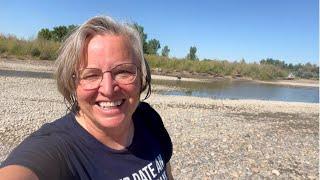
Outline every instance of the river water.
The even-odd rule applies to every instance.
[[[226,80],[207,83],[199,82],[192,82],[161,80],[153,80],[152,84],[165,85],[163,86],[175,87],[174,90],[164,91],[159,91],[159,93],[166,95],[182,95],[203,97],[207,97],[217,99],[247,99],[270,100],[281,101],[300,102],[315,103],[319,103],[319,87],[299,87],[280,85],[276,85],[259,83],[251,81],[236,81]]]
[[[203,97],[207,97],[217,99],[251,99],[266,100],[285,101],[298,102],[319,103],[319,87],[303,87],[283,86],[259,83],[251,81],[234,81],[226,80],[207,83],[199,82],[189,82],[174,80],[176,81],[164,80],[158,80],[154,79],[151,83],[177,88],[170,88],[174,90],[164,91],[157,91],[160,93],[166,95],[182,95]],[[20,77],[41,78],[46,78],[51,79],[53,76],[53,74],[49,72],[34,72],[26,71],[4,70],[0,69],[0,76]]]

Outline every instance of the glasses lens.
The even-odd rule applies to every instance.
[[[97,87],[101,81],[102,79],[102,71],[99,69],[93,69],[87,68],[89,69],[84,69],[80,74],[80,84],[86,89],[92,89]]]
[[[112,76],[113,80],[120,84],[129,84],[134,82],[137,75],[137,70],[138,72],[137,66],[133,64],[121,64],[108,71],[104,71],[106,72],[110,72]],[[104,72],[103,73],[100,69],[92,68],[88,68],[83,70],[80,72],[80,82],[81,86],[85,89],[94,89],[98,87],[102,80]]]
[[[112,69],[111,72],[114,80],[120,84],[128,84],[133,83],[137,75],[137,66],[133,64],[121,64]]]

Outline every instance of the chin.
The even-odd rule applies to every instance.
[[[127,121],[125,117],[125,115],[116,115],[118,116],[108,117],[96,117],[96,120],[101,127],[104,128],[115,128],[120,127],[124,124],[126,124],[125,121]]]

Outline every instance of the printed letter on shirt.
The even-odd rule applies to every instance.
[[[128,175],[121,179],[124,180],[131,180],[129,179],[138,180],[145,180],[158,179],[163,180],[168,179],[166,175],[165,166],[164,162],[160,154],[154,159],[154,160],[135,172],[133,173],[129,176]],[[157,171],[155,170],[156,168],[157,170]]]

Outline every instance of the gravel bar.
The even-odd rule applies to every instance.
[[[307,103],[251,100],[218,100],[207,98],[180,96],[169,96],[153,93],[147,101],[161,114],[165,125],[173,141],[174,151],[171,161],[173,174],[176,179],[319,179],[318,167],[319,163],[319,104]],[[28,135],[46,122],[50,122],[66,114],[66,108],[62,96],[58,93],[55,83],[51,76],[53,69],[53,62],[41,61],[0,60],[0,161],[4,160],[10,151]]]

